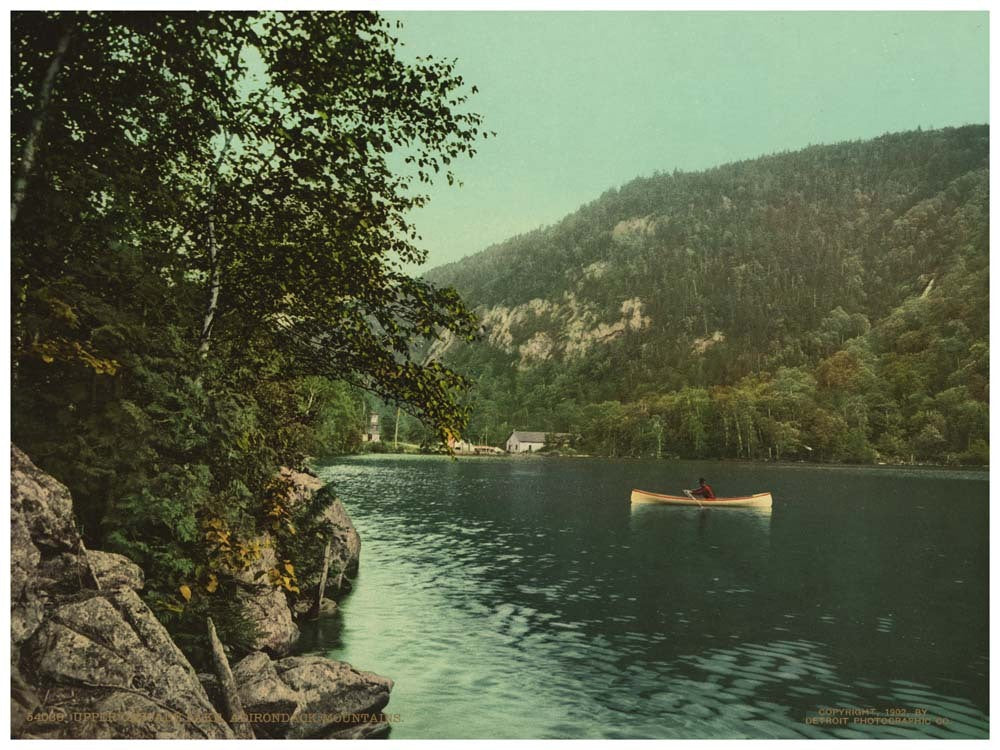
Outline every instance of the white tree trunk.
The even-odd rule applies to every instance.
[[[216,316],[221,285],[221,260],[215,231],[214,212],[213,204],[216,194],[219,174],[231,144],[233,135],[230,131],[226,137],[223,147],[215,163],[210,179],[208,194],[209,212],[207,223],[210,267],[209,290],[209,301],[204,316],[200,339],[199,353],[203,358],[207,358],[209,352],[212,329]]]
[[[44,122],[55,81],[62,64],[73,34],[73,30],[70,26],[59,39],[55,55],[51,61],[42,83],[38,98],[37,109],[23,148],[12,190],[11,209],[11,225],[15,223],[19,208],[25,198],[28,180],[34,167],[38,144],[37,144]]]
[[[208,223],[208,229],[209,251],[211,271],[210,276],[210,291],[209,302],[203,320],[199,350],[200,355],[204,358],[208,356],[212,328],[218,307],[218,302],[221,285],[221,267],[214,229],[214,219],[210,216]]]

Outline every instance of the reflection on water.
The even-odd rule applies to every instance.
[[[363,539],[361,575],[338,614],[321,620],[304,633],[304,646],[396,679],[390,710],[401,715],[392,737],[982,737],[987,735],[986,483],[984,474],[840,470],[699,463],[542,459],[365,458],[347,459],[321,469],[323,477],[335,481]],[[711,476],[716,490],[731,495],[770,489],[776,499],[771,515],[751,509],[655,506],[629,507],[632,486],[677,490],[699,476]],[[827,708],[924,711],[941,723],[808,723]],[[946,499],[951,513],[932,513]]]
[[[691,506],[677,506],[646,504],[633,504],[631,508],[631,527],[634,533],[642,534],[644,527],[656,527],[662,529],[662,523],[658,523],[656,519],[665,519],[667,527],[682,528],[691,524],[691,519],[695,520],[698,535],[704,535],[711,524],[738,529],[743,533],[752,534],[760,532],[759,541],[766,544],[768,540],[773,512],[773,508],[699,508]]]

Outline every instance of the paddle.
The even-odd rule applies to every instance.
[[[698,503],[699,507],[704,507],[700,500],[695,496],[693,494],[690,490],[683,490],[683,491],[687,497],[691,499],[695,499]]]

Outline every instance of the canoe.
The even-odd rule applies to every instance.
[[[770,492],[758,493],[750,496],[738,497],[719,497],[713,500],[695,499],[684,496],[675,496],[655,493],[633,489],[631,495],[631,504],[657,504],[714,507],[759,508],[772,508],[772,497]]]

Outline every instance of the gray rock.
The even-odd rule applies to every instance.
[[[91,570],[98,580],[101,589],[110,589],[127,588],[138,591],[144,587],[144,574],[140,567],[123,555],[103,551],[87,550],[86,554]]]
[[[142,571],[124,556],[85,549],[73,522],[71,499],[65,487],[35,467],[23,453],[12,446],[11,540],[12,736],[23,738],[233,738],[233,733],[212,704],[204,686],[215,687],[214,675],[199,676],[136,592],[144,584]],[[266,537],[263,557],[241,577],[241,595],[248,614],[262,632],[258,651],[245,658],[233,669],[241,699],[259,737],[355,738],[381,736],[390,728],[381,713],[389,699],[393,681],[320,656],[289,657],[273,662],[263,650],[276,654],[286,653],[298,636],[284,592],[266,580],[267,571],[277,566],[277,558]],[[336,592],[348,586],[345,576],[356,570],[360,541],[341,503],[333,498],[324,513],[336,526],[328,590]],[[321,491],[319,480],[296,472],[300,494]],[[321,612],[337,611],[335,602],[323,599]]]
[[[41,555],[38,549],[33,543],[23,510],[19,502],[15,504],[15,497],[16,491],[12,486],[11,521],[11,599],[15,602],[22,598],[30,579],[33,575],[41,559]]]
[[[308,595],[297,600],[293,609],[296,617],[299,618],[309,616],[313,611],[315,603],[315,598]],[[321,616],[327,616],[335,614],[338,610],[339,606],[337,602],[331,599],[324,597],[321,601],[318,614]]]
[[[350,590],[349,578],[357,576],[361,544],[360,537],[343,504],[334,494],[331,488],[314,476],[282,467],[280,476],[289,483],[289,507],[311,501],[316,493],[324,493],[326,503],[322,518],[331,524],[333,531],[331,538],[331,558],[325,593],[335,596]],[[299,582],[304,592],[315,591],[320,578],[318,574]]]
[[[63,552],[42,558],[35,570],[32,582],[32,588],[45,590],[51,595],[68,595],[86,588],[96,588],[95,579],[89,565],[91,560],[85,551],[76,550],[72,552]]]
[[[346,662],[336,661],[319,656],[301,656],[282,659],[276,665],[280,679],[301,696],[297,722],[294,716],[288,738],[301,738],[324,737],[363,725],[384,723],[381,717],[382,710],[388,703],[393,681],[370,672],[358,671]]]
[[[281,589],[271,586],[241,591],[237,596],[243,604],[243,613],[257,628],[258,636],[253,644],[253,648],[265,650],[275,655],[287,654],[295,644],[299,636],[299,630],[292,617],[292,613],[285,595]]]
[[[254,540],[260,544],[261,555],[249,568],[235,576],[240,584],[239,599],[243,606],[244,615],[257,627],[258,636],[252,645],[255,650],[265,650],[276,656],[287,654],[298,639],[299,631],[293,619],[293,614],[283,589],[270,584],[267,573],[279,565],[270,535],[266,533]]]
[[[81,545],[80,551],[63,552],[43,560],[36,566],[34,583],[37,588],[42,588],[51,593],[69,594],[84,588],[94,587],[103,590],[114,590],[122,587],[140,591],[144,585],[144,575],[141,569],[124,555],[96,550],[84,550]]]
[[[17,661],[20,645],[33,635],[43,620],[45,604],[57,582],[46,579],[40,572],[53,558],[60,559],[64,556],[74,562],[83,546],[73,522],[71,497],[65,487],[33,465],[26,455],[12,444],[11,449],[11,620],[12,660]],[[79,577],[88,582],[93,579],[85,569]],[[60,571],[57,579],[77,579]],[[71,586],[70,591],[76,591],[80,586]]]
[[[335,594],[350,589],[347,579],[357,575],[359,563],[361,539],[340,499],[334,499],[324,512],[324,516],[335,528],[329,577],[327,582],[328,592]]]
[[[11,449],[11,516],[21,515],[34,546],[47,548],[56,551],[63,550],[76,551],[80,544],[80,537],[75,527],[71,496],[66,487],[49,475],[35,467],[25,454],[12,444]]]
[[[35,692],[46,696],[42,712],[52,705],[69,714],[69,720],[31,723],[22,737],[164,738],[232,738],[232,732],[212,706],[193,669],[148,608],[130,588],[110,592],[95,592],[90,596],[56,606],[22,650],[20,670],[38,685]]]
[[[300,706],[301,696],[279,678],[273,661],[263,652],[254,652],[239,662],[233,669],[238,695],[258,737],[280,738],[286,736],[292,716]]]
[[[295,470],[288,467],[281,467],[279,474],[280,479],[289,483],[289,505],[295,505],[311,499],[313,495],[325,486],[323,482],[313,474]]]
[[[21,736],[22,730],[28,722],[28,716],[34,716],[41,705],[41,701],[34,689],[22,676],[15,663],[11,670],[11,736],[15,738]]]
[[[46,598],[44,592],[28,591],[23,593],[18,601],[12,601],[11,616],[11,636],[12,648],[16,650],[29,638],[33,635],[44,619]],[[11,656],[16,659],[16,653]]]
[[[197,677],[212,705],[218,709],[222,704],[222,695],[218,679],[214,673],[197,673]]]
[[[73,522],[71,499],[63,486],[36,468],[22,452],[12,446],[11,458],[12,570],[11,630],[12,652],[11,732],[16,738],[233,738],[233,733],[212,706],[188,661],[134,589],[142,587],[142,572],[122,555],[85,550]]]
[[[239,662],[233,670],[241,700],[259,736],[298,738],[342,737],[372,737],[387,734],[389,726],[382,716],[382,710],[388,702],[393,684],[391,680],[372,673],[356,670],[349,664],[319,656],[299,656],[273,661],[258,651]]]

